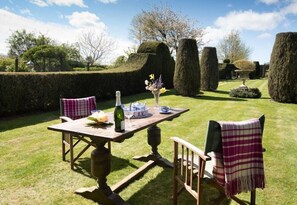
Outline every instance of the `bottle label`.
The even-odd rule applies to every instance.
[[[121,121],[121,130],[125,130],[125,121],[123,121],[125,120]]]

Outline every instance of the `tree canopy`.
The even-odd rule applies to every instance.
[[[219,43],[217,47],[218,49],[218,54],[220,59],[222,60],[229,59],[231,63],[232,63],[237,60],[244,59],[248,59],[251,51],[249,47],[245,45],[245,43],[241,40],[239,31],[233,30],[222,39]]]
[[[176,52],[178,45],[179,40],[184,38],[188,38],[195,39],[199,48],[204,44],[202,38],[204,34],[202,29],[196,26],[196,21],[188,18],[186,15],[179,14],[174,11],[169,7],[164,6],[160,7],[155,6],[152,10],[148,11],[143,11],[135,16],[132,21],[132,27],[130,31],[132,38],[139,42],[139,46],[142,42],[149,41],[160,41],[166,43],[169,48],[171,53]]]
[[[66,53],[64,48],[60,46],[46,45],[39,45],[41,46],[36,46],[31,48],[22,54],[24,59],[33,61],[34,65],[34,69],[37,71],[55,71],[59,70],[59,71],[63,70],[67,70],[68,67],[66,63]]]
[[[42,34],[41,34],[38,36],[37,37],[34,33],[28,32],[25,29],[21,30],[17,30],[12,33],[7,40],[9,47],[8,55],[11,57],[19,57],[26,51],[31,48],[35,46],[44,45],[48,45],[52,43],[54,41],[50,39],[51,38],[45,36]]]

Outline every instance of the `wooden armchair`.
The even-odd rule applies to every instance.
[[[86,117],[90,115],[91,115],[91,111],[96,109],[96,100],[95,96],[89,96],[91,97],[79,98],[74,98],[70,99],[66,98],[61,98],[60,101],[60,118],[62,122],[66,122]],[[70,163],[71,169],[74,169],[74,164],[77,159],[91,146],[96,146],[92,144],[92,142],[83,136],[79,135],[75,135],[67,133],[62,133],[62,158],[64,162],[66,159],[66,155],[69,154],[70,156]],[[80,152],[74,158],[74,148],[81,142],[85,142],[86,144]],[[109,150],[110,148],[110,141],[108,144]]]
[[[255,177],[259,177],[259,184],[252,184],[249,190],[244,190],[244,192],[250,191],[251,195],[249,204],[235,196],[241,192],[228,192],[232,183],[229,180],[231,174],[227,174],[229,170],[228,164],[225,160],[229,159],[226,154],[226,139],[231,140],[229,136],[226,138],[226,132],[231,136],[230,131],[225,132],[223,125],[215,121],[209,121],[204,151],[184,140],[177,137],[170,138],[174,141],[174,174],[173,197],[173,204],[177,205],[178,196],[182,190],[185,190],[191,194],[196,200],[198,205],[202,205],[202,183],[206,183],[214,187],[219,190],[220,195],[213,204],[215,205],[219,205],[227,196],[239,204],[248,204],[255,205],[256,195],[255,188],[265,188],[265,178],[264,174],[263,161],[260,159],[264,150],[262,147],[262,135],[264,127],[265,116],[264,115],[257,119],[252,119],[258,122],[257,127],[249,130],[255,130],[253,136],[258,139],[257,145],[252,144],[255,142],[247,142],[245,137],[250,137],[250,140],[254,137],[241,131],[236,137],[240,137],[238,142],[243,142],[238,146],[251,146],[252,148],[247,151],[244,147],[238,149],[242,156],[249,155],[249,158],[243,160],[251,160],[250,162],[253,166],[247,166],[245,171],[248,173],[248,178],[254,177],[255,169],[254,167],[255,163],[259,164],[258,170],[256,167],[256,172],[260,173]],[[234,164],[231,170],[240,174],[244,171],[237,170],[233,170],[239,167]],[[249,121],[242,121],[240,122],[231,122],[231,124],[244,124]],[[222,163],[224,168],[220,169],[221,173],[217,173],[220,167],[218,160]],[[226,159],[224,160],[220,159],[220,153]],[[235,156],[234,160],[242,160]],[[256,146],[258,151],[253,150]],[[220,179],[221,175],[225,178]],[[248,172],[250,168],[252,172]]]

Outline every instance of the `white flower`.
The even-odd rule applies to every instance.
[[[149,76],[149,80],[145,80],[144,82],[146,86],[146,90],[149,90],[153,92],[157,92],[157,91],[162,93],[166,92],[166,88],[163,87],[163,84],[161,74],[158,79],[155,80],[154,75],[155,74],[150,74]]]

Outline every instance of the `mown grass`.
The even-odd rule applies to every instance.
[[[271,101],[267,91],[267,79],[246,81],[249,87],[259,88],[263,96],[259,99],[244,99],[230,98],[228,94],[231,89],[240,85],[241,81],[221,81],[217,92],[205,92],[196,97],[184,97],[175,95],[173,90],[160,97],[160,104],[175,107],[185,107],[191,110],[171,122],[164,122],[159,125],[162,130],[162,142],[158,150],[166,159],[173,160],[173,144],[169,137],[177,135],[203,149],[208,120],[242,120],[259,116],[265,114],[266,118],[263,141],[266,151],[264,155],[267,184],[265,189],[257,191],[257,204],[266,205],[276,204],[283,205],[297,204],[297,180],[295,176],[297,160],[297,128],[296,124],[297,110],[297,104],[284,104]],[[61,133],[47,130],[47,126],[59,123],[58,111],[4,119],[0,121],[0,205],[13,204],[82,204],[96,204],[73,193],[77,188],[92,186],[96,184],[90,173],[90,149],[79,161],[75,171],[71,170],[68,162],[63,162],[61,158]],[[167,205],[172,204],[171,198],[172,188],[172,170],[167,168],[155,167],[119,193],[130,205]],[[108,177],[108,181],[111,185],[139,167],[144,163],[132,160],[132,156],[150,153],[150,149],[146,141],[146,131],[142,131],[122,143],[112,143],[112,172]],[[136,95],[123,97],[122,101],[126,103],[137,100],[146,101],[148,105],[153,105],[153,97],[151,93],[148,92]],[[113,112],[114,101],[98,102],[98,108]],[[187,193],[183,193],[178,204],[194,204],[194,200]],[[248,199],[250,195],[240,194],[243,198]]]

